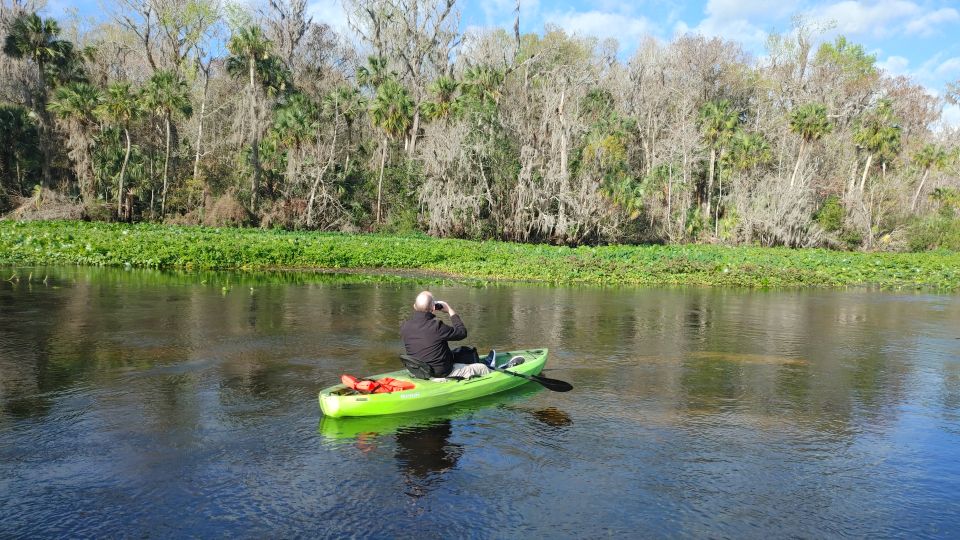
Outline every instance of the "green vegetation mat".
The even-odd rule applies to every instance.
[[[12,265],[68,264],[201,270],[338,269],[410,270],[469,278],[537,281],[561,284],[706,285],[761,287],[822,287],[871,286],[891,289],[914,288],[948,292],[960,290],[960,253],[948,251],[903,254],[844,252],[810,249],[724,247],[704,245],[568,247],[443,239],[420,236],[357,235],[334,233],[268,231],[255,229],[182,227],[143,224],[131,225],[62,221],[40,222],[0,221],[0,263]]]

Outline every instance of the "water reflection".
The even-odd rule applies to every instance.
[[[960,431],[960,304],[955,297],[860,292],[557,288],[522,285],[482,285],[443,281],[428,286],[461,311],[474,343],[481,348],[550,347],[548,367],[577,387],[560,395],[533,384],[461,407],[398,419],[345,421],[320,417],[315,394],[345,373],[372,374],[400,368],[398,328],[423,283],[361,276],[197,274],[67,268],[50,270],[48,283],[0,283],[0,536],[55,536],[65,530],[102,536],[150,535],[147,523],[177,523],[183,507],[215,507],[208,536],[296,536],[319,529],[329,535],[352,534],[327,516],[388,515],[431,536],[469,536],[484,501],[505,509],[491,536],[574,536],[580,525],[613,524],[607,532],[649,536],[756,536],[791,532],[798,536],[893,536],[956,524],[955,492],[960,491]],[[450,493],[462,498],[460,516],[447,515],[441,503]],[[415,495],[423,516],[404,522],[407,495]],[[58,530],[42,517],[64,514],[81,522]],[[258,520],[275,525],[246,532],[232,525]],[[547,509],[558,523],[536,521]],[[519,486],[520,495],[504,494],[505,485]],[[203,487],[216,478],[216,498]],[[896,526],[876,518],[897,514]],[[17,492],[15,503],[1,496]]]
[[[407,494],[415,498],[421,498],[441,481],[440,475],[454,468],[464,451],[463,445],[450,442],[453,431],[452,420],[447,419],[426,425],[402,428],[395,435],[396,450],[395,458],[404,475],[408,487]]]
[[[549,407],[536,410],[531,413],[534,418],[546,426],[559,429],[568,427],[572,425],[573,421],[569,415],[563,411],[555,407]]]

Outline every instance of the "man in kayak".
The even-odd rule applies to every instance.
[[[469,378],[481,376],[491,373],[489,367],[481,362],[475,349],[470,347],[459,347],[452,351],[447,341],[458,341],[467,338],[467,330],[460,317],[448,303],[441,301],[435,301],[430,291],[423,291],[417,297],[413,307],[415,312],[402,325],[401,334],[407,354],[420,361],[430,365],[437,377],[456,377]],[[436,318],[434,311],[446,312],[450,315],[452,326],[448,325]]]

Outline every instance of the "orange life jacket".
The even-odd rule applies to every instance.
[[[389,393],[412,389],[416,386],[414,383],[395,379],[390,377],[385,377],[377,380],[359,379],[351,375],[345,374],[341,378],[342,383],[349,388],[356,390],[362,393]]]

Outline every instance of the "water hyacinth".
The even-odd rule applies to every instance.
[[[409,236],[273,231],[250,229],[184,227],[55,221],[51,222],[0,222],[0,264],[19,265],[71,264],[179,269],[229,269],[252,270],[289,269],[408,270],[467,278],[533,281],[561,284],[636,285],[708,285],[754,287],[836,287],[867,286],[891,289],[922,289],[948,292],[960,290],[960,254],[945,250],[922,253],[853,253],[828,250],[690,245],[604,246],[575,248],[490,241],[438,239],[422,235]]]

